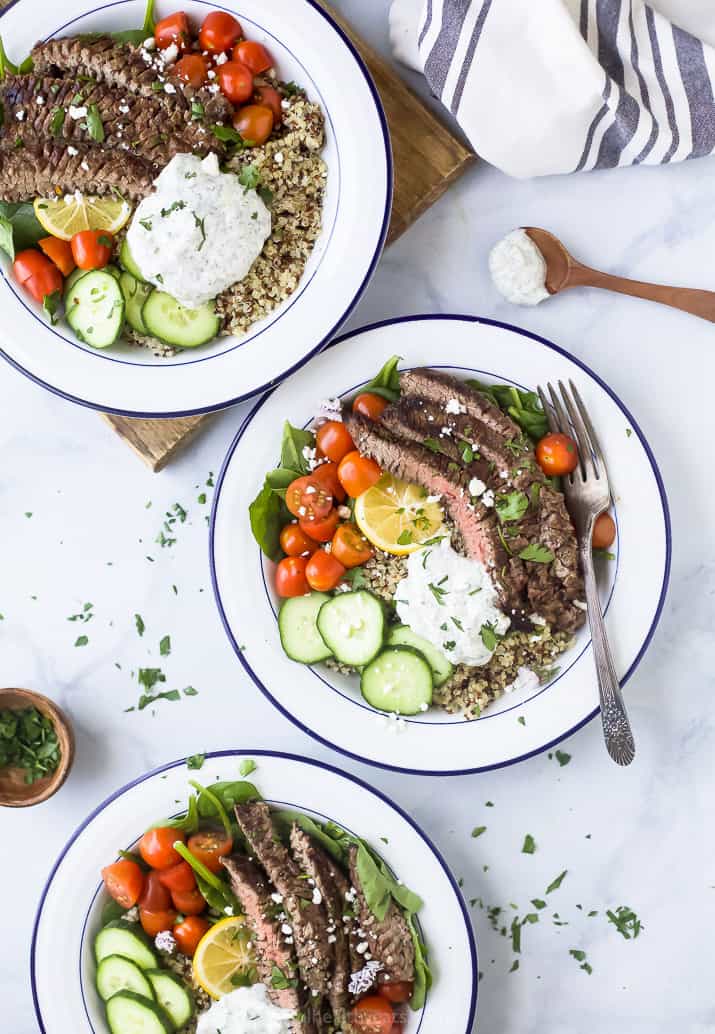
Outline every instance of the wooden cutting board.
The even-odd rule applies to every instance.
[[[394,163],[394,195],[392,216],[387,243],[395,241],[435,202],[475,159],[475,155],[452,133],[404,83],[391,65],[357,35],[350,25],[327,4],[322,3],[353,41],[366,63],[378,89],[384,106],[391,135]],[[155,471],[160,471],[212,418],[212,414],[174,419],[141,419],[103,414],[104,418],[124,440]],[[8,0],[0,0],[0,8],[7,6]]]

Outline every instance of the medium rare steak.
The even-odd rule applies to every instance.
[[[379,982],[411,982],[414,978],[415,955],[412,936],[403,915],[392,899],[383,920],[379,921],[369,908],[359,876],[357,862],[358,848],[353,844],[349,849],[349,867],[356,898],[355,904],[359,923],[358,935],[362,935],[361,952],[365,961],[373,959],[382,963],[383,968],[378,977]]]
[[[0,198],[8,202],[24,202],[42,196],[54,198],[79,191],[91,195],[117,194],[128,201],[138,201],[150,193],[155,173],[149,163],[133,155],[84,147],[77,149],[77,154],[70,154],[69,150],[50,141],[43,144],[33,142],[29,147],[0,152]]]

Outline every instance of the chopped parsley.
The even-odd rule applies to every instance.
[[[50,132],[53,136],[58,136],[61,134],[65,120],[65,110],[61,107],[56,107],[53,110],[49,126]]]
[[[586,954],[583,950],[577,949],[569,949],[569,954],[580,963],[580,969],[591,975],[592,971],[592,966],[588,963]]]
[[[523,845],[521,851],[525,854],[534,854],[536,850],[536,843],[534,837],[530,834],[526,834],[524,840]]]
[[[499,518],[502,522],[515,521],[519,521],[525,514],[529,506],[529,500],[525,493],[521,491],[514,491],[497,496],[495,503],[495,509]]]
[[[0,709],[0,767],[17,767],[25,770],[24,782],[29,785],[53,773],[60,763],[61,755],[59,743],[54,726],[51,720],[34,707],[20,709]]]
[[[143,636],[145,629],[145,624],[140,614],[136,613],[134,616],[135,620],[136,629],[139,636]]]
[[[166,656],[170,655],[171,651],[171,641],[170,636],[166,635],[160,641],[159,646],[160,656]]]
[[[608,910],[606,914],[609,922],[614,925],[617,931],[627,940],[634,939],[638,937],[643,927],[635,912],[626,906],[619,906],[616,911]]]
[[[74,644],[75,647],[83,647],[87,645],[89,641],[88,636],[84,635],[80,635],[76,640]]]
[[[555,559],[553,553],[544,546],[537,544],[530,544],[519,552],[518,557],[522,560],[545,564],[551,563]]]
[[[546,894],[549,894],[558,889],[561,885],[563,881],[567,874],[568,870],[564,870],[550,883],[546,890]]]
[[[558,762],[560,767],[564,767],[566,765],[570,762],[572,756],[568,753],[560,750],[555,750],[555,756]]]
[[[400,534],[397,539],[397,544],[402,545],[409,545],[412,541],[412,533],[409,529],[404,529]]]
[[[487,826],[478,826],[473,829],[471,834],[472,838],[476,838],[480,836],[487,830]]]
[[[251,759],[244,759],[240,764],[239,768],[239,772],[242,777],[246,777],[254,771],[256,770],[257,766],[255,762]]]
[[[439,585],[435,585],[432,583],[428,583],[428,588],[432,593],[437,602],[441,606],[445,605],[443,597],[448,594],[446,590],[442,589]]]
[[[173,202],[168,208],[161,209],[160,214],[162,218],[165,218],[175,211],[183,210],[186,206],[186,202],[182,200],[178,200]]]
[[[493,652],[496,648],[499,641],[503,637],[497,633],[495,627],[490,623],[485,623],[480,630],[480,636],[486,649]]]
[[[149,233],[152,229],[153,224],[152,224],[151,220],[147,219],[140,219],[139,224]]]
[[[187,758],[187,768],[191,770],[197,770],[201,769],[205,761],[205,754],[195,754]]]
[[[201,251],[207,239],[205,228],[205,218],[199,218],[195,212],[193,214],[196,226],[201,233],[202,239],[196,250]]]
[[[105,132],[97,104],[93,103],[88,106],[87,113],[87,130],[90,136],[95,142],[100,143],[104,141],[105,137]]]

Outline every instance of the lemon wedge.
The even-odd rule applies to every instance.
[[[132,209],[128,203],[117,198],[85,196],[78,193],[57,199],[37,198],[33,204],[35,214],[42,227],[52,236],[68,241],[77,233],[86,230],[97,230],[115,234],[125,226],[130,217]]]
[[[358,497],[355,503],[355,520],[363,534],[371,543],[387,553],[399,556],[405,556],[418,550],[439,532],[443,523],[443,512],[438,503],[421,486],[384,474],[376,484]]]
[[[211,998],[217,999],[247,982],[254,983],[259,979],[255,968],[256,960],[250,946],[252,937],[243,916],[221,919],[207,931],[197,946],[193,960],[193,974],[196,981]]]

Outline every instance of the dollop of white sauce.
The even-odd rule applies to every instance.
[[[187,154],[176,155],[155,180],[153,193],[138,205],[126,236],[133,259],[147,280],[188,308],[199,307],[245,277],[258,256],[271,232],[271,214],[255,190],[244,187],[235,174],[220,172],[217,157],[213,152],[203,159]]]
[[[290,1034],[293,1011],[276,1006],[270,1001],[266,986],[260,983],[249,987],[240,987],[212,1003],[211,1007],[199,1017],[195,1034],[216,1034],[218,1030],[223,1034]]]
[[[493,651],[486,646],[481,635],[482,627],[489,625],[497,635],[504,635],[510,625],[510,618],[499,611],[497,592],[483,564],[458,554],[451,546],[447,537],[439,543],[411,554],[407,562],[407,576],[398,583],[395,592],[396,609],[400,620],[442,652],[454,664],[462,663],[472,666],[483,666],[491,658]]]
[[[498,291],[510,302],[521,305],[536,305],[550,296],[546,286],[547,267],[543,254],[534,242],[523,229],[519,228],[512,231],[493,247],[489,256],[489,269],[494,283]]]

